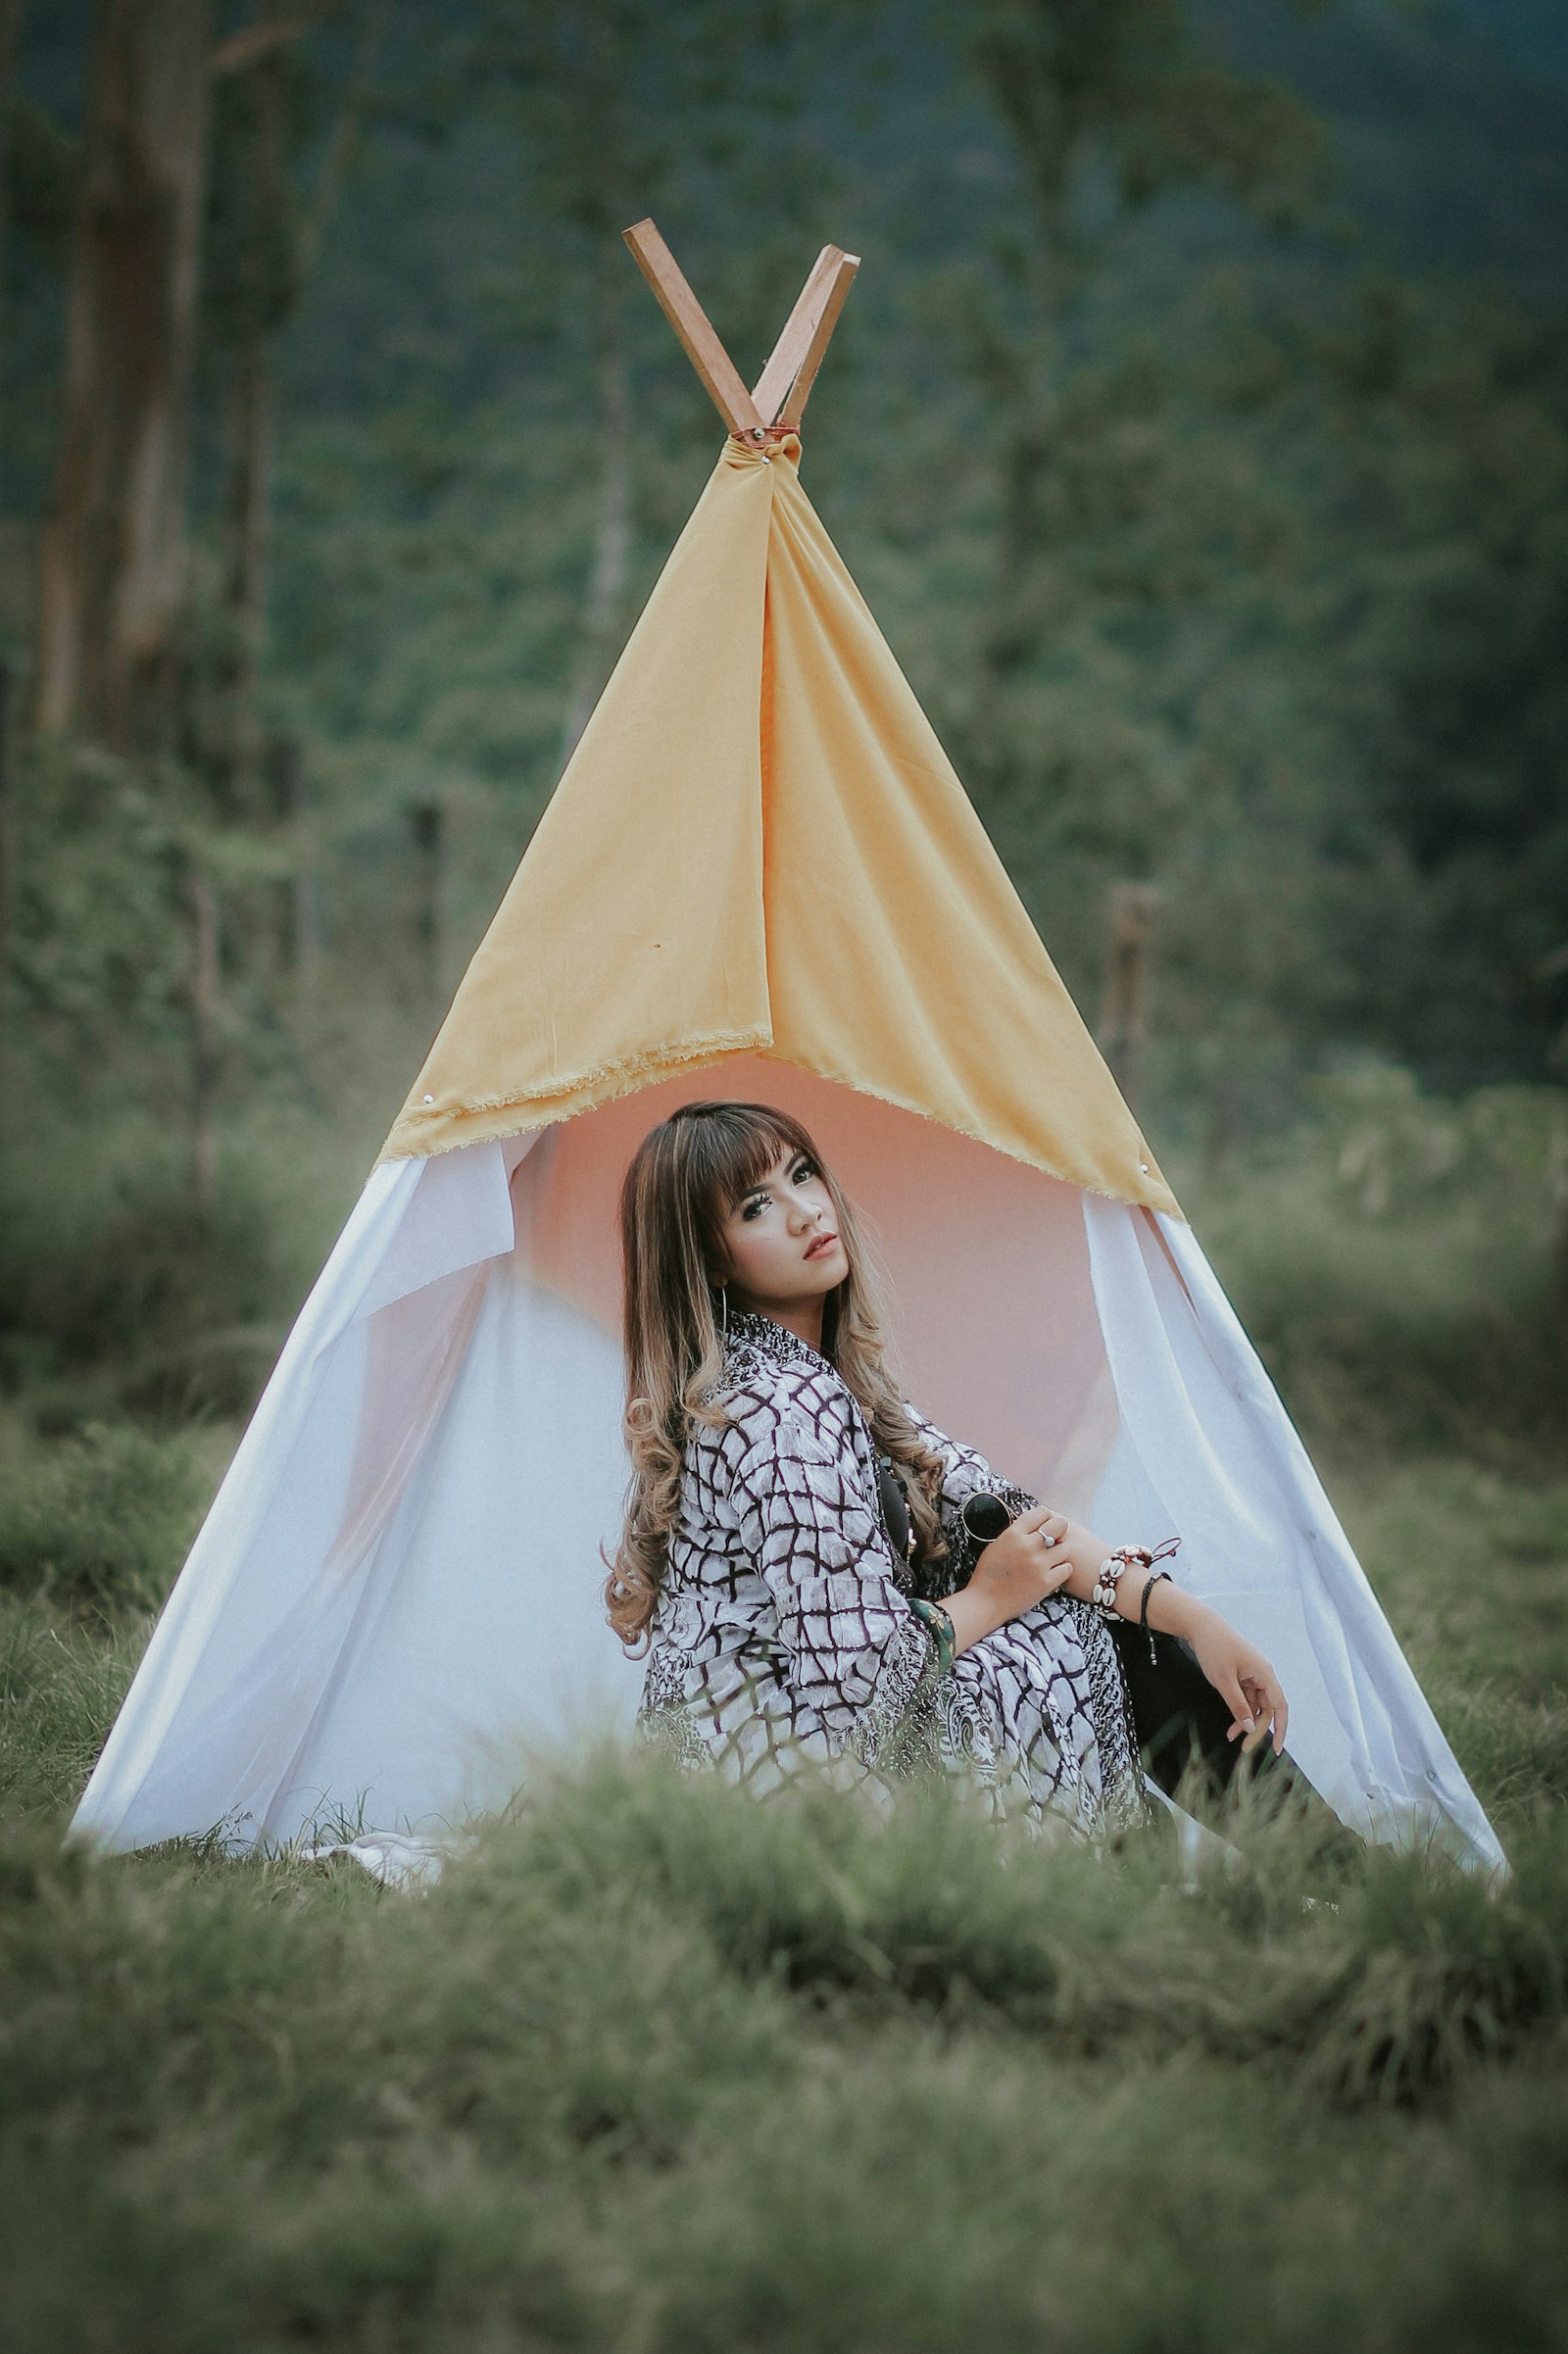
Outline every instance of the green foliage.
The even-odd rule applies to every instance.
[[[24,236],[35,240],[45,251],[58,258],[63,253],[72,219],[77,155],[74,143],[37,101],[26,97],[11,101],[5,128],[3,184],[0,191],[9,219]]]
[[[117,1596],[112,1612],[83,1611],[48,1596],[22,1595],[0,1587],[0,1806],[8,1818],[43,1820],[47,1839],[74,1804],[113,1723],[146,1643],[147,1619]],[[13,1888],[7,1872],[3,1881],[7,1897]],[[158,1564],[166,1574],[172,1555]]]
[[[93,1155],[89,1134],[79,1133],[56,1149],[47,1187],[39,1187],[45,1163],[37,1156],[9,1184],[0,1233],[0,1349],[13,1377],[32,1383],[111,1367],[124,1395],[189,1411],[204,1403],[233,1409],[253,1396],[258,1373],[277,1348],[296,1283],[294,1253],[280,1243],[276,1202],[269,1199],[265,1177],[241,1164],[229,1166],[210,1217],[193,1215],[188,1168],[176,1151],[154,1146],[132,1173]]]
[[[1373,1576],[1381,1597],[1420,1666],[1426,1688],[1470,1773],[1504,1819],[1527,1819],[1543,1793],[1568,1788],[1568,1710],[1563,1707],[1563,1596],[1568,1565],[1568,1485],[1561,1479],[1485,1469],[1456,1448],[1394,1463],[1370,1450],[1364,1424],[1334,1445],[1340,1468],[1331,1483],[1350,1537]]]
[[[1321,131],[1282,89],[1218,69],[1195,40],[1191,13],[1179,0],[989,0],[971,16],[969,33],[975,62],[1020,151],[1045,223],[1053,233],[1071,232],[1075,184],[1096,162],[1108,170],[1122,202],[1136,207],[1182,181],[1207,181],[1275,214],[1298,198],[1321,158]],[[1044,262],[1049,270],[1061,267],[1054,255]]]
[[[334,987],[435,996],[417,950],[409,806],[442,809],[441,980],[455,981],[558,774],[566,713],[603,674],[701,484],[715,422],[617,241],[625,221],[654,209],[745,369],[758,367],[819,236],[848,234],[868,259],[810,412],[809,479],[1071,985],[1092,1014],[1102,984],[1106,886],[1134,877],[1161,887],[1148,1122],[1176,1128],[1200,1104],[1228,1138],[1279,1121],[1304,1073],[1368,1046],[1451,1088],[1557,1072],[1564,1013],[1560,740],[1564,400],[1560,324],[1488,295],[1354,275],[1415,208],[1405,183],[1458,188],[1471,121],[1510,124],[1459,208],[1478,238],[1529,213],[1545,253],[1561,115],[1549,93],[1489,77],[1450,24],[1378,11],[1192,8],[1164,0],[1088,7],[993,0],[957,18],[914,5],[531,9],[379,0],[352,25],[334,11],[262,72],[220,76],[208,228],[185,760],[193,778],[140,780],[153,816],[221,883],[233,1075],[246,1083],[295,1010],[273,987],[276,896],[307,858],[330,935],[322,967]],[[24,908],[74,868],[77,921],[24,925],[24,985],[98,929],[111,941],[172,883],[159,830],[98,801],[73,836],[36,833],[22,858]],[[259,710],[231,611],[231,359],[269,330],[276,368],[269,637]],[[58,379],[61,261],[24,222],[9,318],[7,421],[30,452],[10,505],[34,518]],[[67,171],[65,60],[88,14],[64,0],[53,30],[32,11],[27,42],[56,61],[47,103],[28,93],[40,183]],[[122,977],[112,1002],[166,1039],[178,1011],[165,983],[181,917]],[[304,746],[311,817],[271,824],[254,741],[278,730]],[[25,632],[32,539],[0,535],[0,623]],[[1426,222],[1421,257],[1446,260],[1453,212]]]
[[[1450,1086],[1487,1070],[1528,1069],[1524,1040],[1562,1069],[1564,907],[1568,901],[1568,809],[1556,764],[1566,699],[1560,651],[1568,636],[1568,359],[1558,321],[1538,321],[1476,301],[1425,299],[1382,283],[1321,344],[1346,463],[1345,501],[1329,558],[1322,640],[1338,674],[1331,690],[1355,719],[1353,754],[1358,795],[1389,847],[1348,858],[1344,893],[1367,934],[1357,1019]],[[1435,1036],[1430,1009],[1436,997],[1446,1010]]]
[[[19,900],[13,953],[14,990],[28,1017],[32,1043],[68,1066],[89,1065],[127,1034],[166,1039],[178,1019],[185,949],[179,896],[179,809],[152,777],[105,753],[48,745],[29,746],[20,778]]]
[[[106,1615],[160,1606],[187,1551],[210,1493],[204,1470],[187,1442],[153,1435],[133,1425],[87,1424],[79,1435],[12,1457],[0,1501],[0,1586]]]
[[[178,1093],[136,1103],[86,1102],[73,1118],[56,1103],[23,1101],[27,1122],[0,1175],[0,1390],[19,1393],[34,1415],[66,1431],[124,1406],[166,1417],[248,1410],[356,1195],[396,1101],[371,1088],[366,1108],[346,1076],[336,1089],[342,1125],[287,1101],[263,1101],[220,1130],[215,1199],[205,1216],[195,1211]],[[345,1011],[346,1036],[323,1030],[318,1043],[324,1064],[349,1070],[374,1024]]]
[[[1459,1102],[1424,1098],[1408,1071],[1370,1064],[1310,1086],[1314,1116],[1231,1161],[1176,1172],[1179,1192],[1250,1334],[1293,1409],[1313,1430],[1381,1448],[1455,1445],[1472,1454],[1538,1457],[1560,1449],[1568,1427],[1568,1351],[1553,1272],[1568,1198],[1568,1104],[1557,1089],[1487,1089]]]
[[[1002,1834],[942,1786],[878,1811],[822,1789],[768,1802],[615,1749],[519,1768],[520,1792],[424,1896],[382,1892],[349,1865],[224,1857],[215,1837],[125,1860],[60,1848],[64,1819],[113,1720],[160,1596],[233,1433],[110,1424],[42,1439],[17,1408],[0,1426],[0,2203],[11,2341],[27,2350],[98,2336],[130,2349],[507,2345],[903,2349],[938,2354],[988,2346],[1217,2349],[1234,2338],[1233,2282],[1246,2280],[1249,2322],[1292,2354],[1491,2347],[1500,2315],[1513,2343],[1549,2346],[1568,2280],[1554,2203],[1568,2078],[1568,1485],[1512,1433],[1490,1469],[1462,1446],[1378,1453],[1378,1414],[1430,1319],[1494,1286],[1525,1305],[1549,1220],[1559,1102],[1538,1090],[1434,1103],[1400,1071],[1358,1069],[1320,1088],[1311,1124],[1263,1166],[1233,1156],[1187,1192],[1232,1288],[1291,1284],[1287,1334],[1316,1302],[1371,1298],[1365,1397],[1321,1379],[1299,1335],[1288,1370],[1332,1408],[1329,1484],[1371,1578],[1513,1861],[1512,1880],[1492,1890],[1436,1855],[1336,1854],[1255,1792],[1219,1819],[1237,1853],[1189,1865],[1157,1835],[1104,1857]],[[278,1217],[330,1227],[326,1181],[285,1190],[299,1135],[271,1140]],[[1431,1273],[1433,1238],[1469,1236]],[[1332,1318],[1310,1328],[1335,1366]]]
[[[548,1778],[424,1898],[399,1898],[290,1860],[235,1867],[195,1851],[116,1865],[58,1851],[42,1826],[12,1825],[0,1855],[0,1975],[10,2081],[0,2142],[13,2332],[24,2347],[71,2334],[90,2308],[123,2345],[448,2344],[456,2336],[566,2345],[967,2348],[982,2312],[989,2345],[1103,2345],[1229,2343],[1223,2283],[1245,2276],[1252,2319],[1286,2348],[1417,2346],[1434,2314],[1503,2304],[1519,2342],[1539,2343],[1565,2280],[1537,2177],[1562,2082],[1566,1885],[1554,1846],[1537,1841],[1500,1896],[1414,1858],[1372,1857],[1329,1906],[1304,1907],[1301,1863],[1286,1832],[1253,1826],[1242,1871],[1185,1885],[1159,1846],[1102,1861],[1001,1838],[939,1793],[879,1816],[825,1793],[762,1807],[730,1789],[610,1756]],[[1451,2326],[1444,2343],[1492,2342]]]

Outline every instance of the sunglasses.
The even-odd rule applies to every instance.
[[[1002,1497],[994,1493],[979,1491],[967,1497],[961,1508],[959,1517],[965,1530],[979,1547],[1002,1536],[1014,1517]]]

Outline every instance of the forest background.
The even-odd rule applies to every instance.
[[[1563,2283],[1546,2224],[1568,2165],[1545,2115],[1562,2071],[1568,1321],[1568,16],[1550,0],[0,0],[0,1621],[12,2117],[0,2157],[39,2341],[424,2343],[458,2328],[493,2342],[962,2344],[984,2262],[997,2344],[1033,2344],[1054,2304],[1106,2344],[1218,2342],[1223,2259],[1277,2286],[1281,2343],[1463,2342],[1556,2343]],[[1302,1938],[1299,1856],[1281,1850],[1191,1931],[1161,1886],[1063,1883],[1041,1915],[931,1829],[890,1857],[819,1823],[757,1859],[721,1802],[570,1788],[413,1927],[288,1863],[241,1874],[199,1854],[105,1875],[57,1856],[59,1830],[238,1431],[713,457],[716,421],[618,237],[652,212],[745,370],[828,237],[865,260],[807,419],[806,479],[1314,1449],[1461,1756],[1524,1864],[1510,1910],[1484,1917],[1443,1881],[1369,1881]],[[1147,2267],[1103,2277],[1073,2212],[931,2241],[931,2277],[819,2161],[819,2132],[875,2170],[929,2142],[962,2167],[1045,2163],[1019,2084],[1078,2122],[1107,2184],[1157,2154],[1161,2118],[1206,2117],[1201,2263],[1161,2208]],[[681,1968],[697,1969],[721,2027],[655,2067],[605,2038],[606,1940],[635,1933],[657,1955],[629,2014],[657,2043]],[[1272,2068],[1305,2155],[1242,2191],[1224,2110]],[[389,1952],[429,1993],[414,2025],[353,1995]],[[749,2146],[735,2104],[760,2071],[787,2122],[777,2156]],[[748,2254],[690,2237],[672,2204],[696,2183]],[[1291,2257],[1315,2231],[1348,2267],[1343,2307]],[[503,1917],[514,1944],[487,1979],[459,1949]],[[390,2306],[368,2249],[407,2234]],[[792,2271],[807,2215],[834,2260]],[[493,2008],[527,1948],[512,2027]],[[1485,1549],[1487,1609],[1455,1531]],[[648,2301],[612,2247],[643,2250]]]

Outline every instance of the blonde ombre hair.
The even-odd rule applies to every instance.
[[[643,1641],[653,1617],[678,1517],[682,1456],[693,1426],[722,1424],[724,1362],[715,1272],[724,1262],[723,1222],[735,1205],[787,1154],[808,1156],[829,1190],[850,1273],[824,1301],[822,1349],[861,1407],[877,1448],[914,1475],[906,1485],[920,1559],[931,1564],[945,1553],[938,1504],[944,1463],[924,1444],[884,1364],[885,1335],[881,1308],[853,1211],[804,1126],[777,1108],[747,1103],[708,1102],[683,1106],[648,1134],[628,1167],[621,1194],[627,1397],[623,1428],[633,1469],[622,1532],[605,1593],[611,1623],[628,1648]]]

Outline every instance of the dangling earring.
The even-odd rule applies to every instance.
[[[721,1338],[727,1339],[729,1325],[728,1310],[728,1293],[727,1284],[722,1284],[718,1287],[720,1306],[719,1326]]]

